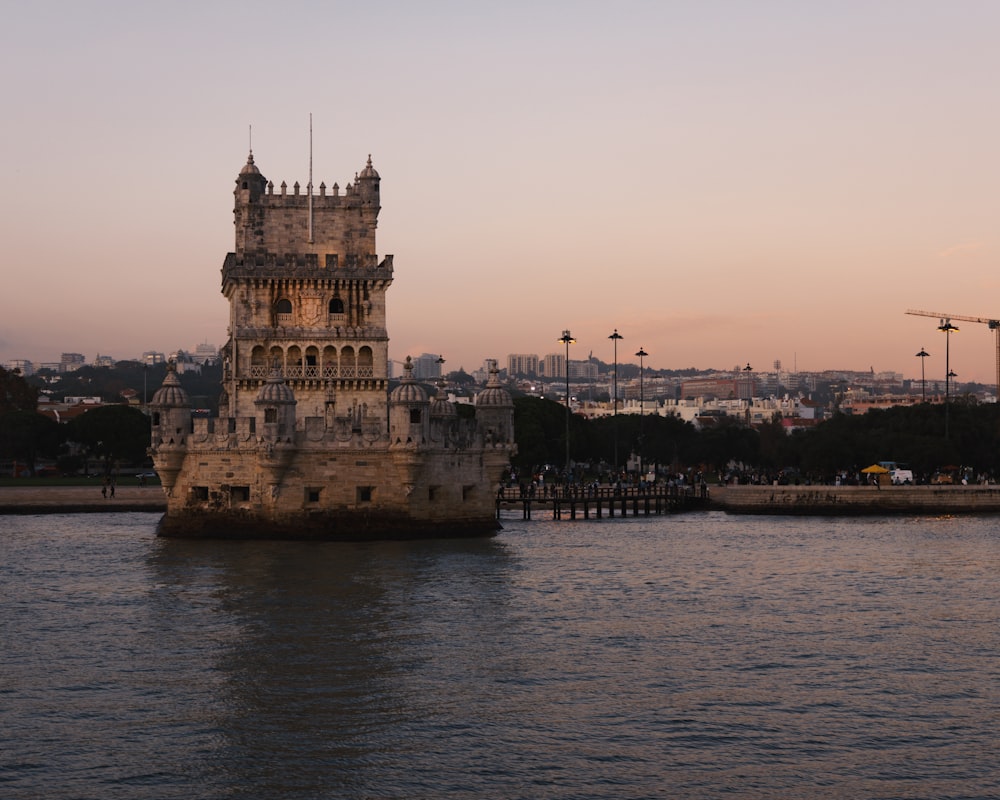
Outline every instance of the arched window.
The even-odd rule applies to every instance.
[[[363,346],[359,348],[357,358],[357,373],[358,377],[373,377],[373,352],[371,348],[367,346]]]
[[[344,314],[344,303],[340,298],[336,297],[330,300],[328,314]]]
[[[292,306],[291,302],[287,298],[283,298],[278,301],[275,308],[276,313],[283,314],[292,314]]]

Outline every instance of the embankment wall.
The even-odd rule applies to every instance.
[[[879,489],[869,486],[740,486],[713,486],[710,493],[711,507],[731,513],[762,514],[839,515],[1000,513],[1000,486],[890,486]]]

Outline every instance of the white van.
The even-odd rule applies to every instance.
[[[900,464],[890,461],[883,461],[878,463],[889,471],[889,477],[892,485],[914,485],[914,477],[912,471],[906,468],[906,464]]]

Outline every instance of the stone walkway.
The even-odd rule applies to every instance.
[[[117,486],[114,499],[102,497],[100,484],[91,486],[54,486],[0,487],[0,514],[27,513],[49,513],[135,511],[165,511],[166,499],[160,486]]]

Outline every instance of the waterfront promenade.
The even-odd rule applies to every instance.
[[[710,494],[710,507],[731,513],[742,514],[845,515],[1000,513],[1000,485],[953,485],[887,486],[877,489],[872,486],[805,486],[737,485],[733,486],[712,486]]]
[[[0,486],[0,514],[35,514],[58,513],[166,511],[166,500],[161,486],[117,486],[114,499],[102,497],[100,484],[88,486]]]
[[[708,508],[739,514],[838,515],[921,514],[1000,514],[1000,486],[891,486],[878,489],[868,486],[738,486],[709,486],[707,501],[700,496],[684,498],[689,502],[679,502],[676,495],[652,493],[620,495],[613,501],[610,497],[562,498],[555,504],[551,498],[533,498],[530,506],[524,509],[526,518],[531,518],[531,507],[548,510],[548,516],[565,519],[584,519],[621,516],[635,516],[697,510]],[[108,512],[164,512],[167,502],[160,486],[118,486],[114,499],[102,497],[100,484],[89,486],[0,486],[0,514],[30,514]],[[507,490],[499,499],[506,508],[523,508],[524,500],[516,490]]]

